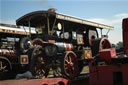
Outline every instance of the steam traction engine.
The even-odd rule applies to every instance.
[[[51,10],[45,11],[38,11],[26,14],[17,20],[16,23],[18,26],[22,26],[30,28],[35,28],[36,34],[36,36],[32,36],[31,38],[32,40],[32,44],[35,46],[40,46],[42,51],[42,53],[40,56],[41,59],[38,61],[41,61],[41,64],[37,63],[35,66],[35,67],[39,71],[35,70],[37,74],[42,74],[42,76],[45,75],[45,78],[48,74],[50,69],[51,69],[56,73],[60,75],[62,74],[64,77],[73,78],[80,74],[80,73],[85,65],[88,65],[89,60],[91,59],[98,54],[100,50],[104,49],[111,48],[111,44],[109,42],[107,38],[103,37],[102,32],[102,28],[110,30],[114,28],[113,27],[88,21],[83,19],[78,18],[62,14],[56,13],[55,10],[49,9]],[[101,32],[101,35],[98,34],[97,28],[99,28]],[[33,54],[30,56],[34,56]],[[102,37],[100,38],[99,36],[100,36]]]
[[[27,36],[29,35],[29,33],[27,30],[26,32],[22,29],[17,27],[17,26],[14,25],[0,24],[0,79],[2,79],[13,78],[16,74],[24,72],[27,70],[26,68],[29,61],[27,53],[28,49],[32,47],[31,46],[30,40]],[[34,34],[34,32],[31,33]],[[24,42],[25,41],[27,42]]]
[[[83,19],[78,18],[62,14],[57,13],[50,10],[46,11],[38,11],[30,13],[27,14],[23,16],[16,21],[17,26],[21,27],[22,28],[18,28],[15,26],[10,26],[12,27],[0,25],[0,40],[0,47],[1,45],[0,52],[0,78],[7,77],[6,75],[13,76],[17,75],[15,74],[23,73],[27,71],[31,72],[32,76],[38,78],[47,77],[49,73],[50,70],[53,70],[55,74],[61,75],[68,78],[73,78],[79,75],[85,65],[88,65],[88,62],[93,58],[98,55],[99,51],[103,49],[111,48],[111,45],[106,37],[103,37],[102,33],[102,29],[106,29],[110,30],[114,28],[113,27],[88,21]],[[99,35],[97,29],[100,29],[101,33],[101,35]]]

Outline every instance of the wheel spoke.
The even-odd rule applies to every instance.
[[[69,62],[72,63],[72,60],[70,56],[69,58]]]
[[[69,61],[69,56],[67,56],[66,59],[69,64],[70,59]]]
[[[66,69],[68,69],[68,65],[66,63],[65,68]]]
[[[64,63],[65,61],[64,66],[64,71],[66,76],[70,78],[74,78],[77,74],[78,70],[77,65],[77,60],[75,59],[77,59],[75,54],[72,52],[68,52],[68,53],[65,57]]]
[[[65,63],[68,64],[70,62],[67,60],[65,60]]]
[[[6,69],[7,67],[5,64],[4,66],[2,62],[0,62],[0,70],[5,71],[9,71]]]

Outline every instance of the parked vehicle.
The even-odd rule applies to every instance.
[[[22,29],[14,25],[2,24],[0,24],[0,79],[3,79],[14,76],[19,73],[25,72],[27,69],[27,64],[29,64],[28,53],[27,53],[28,51],[31,47],[31,40],[27,37],[29,36],[29,32],[27,30],[25,33],[24,29]],[[34,30],[33,32],[32,30],[31,34],[35,34]],[[12,74],[13,73],[15,74]]]
[[[5,38],[10,36],[14,39],[15,43],[11,44],[12,48],[11,49],[7,48],[2,48],[3,44],[2,43],[1,49],[8,49],[12,51],[14,51],[15,55],[10,55],[11,53],[9,55],[13,57],[9,57],[9,58],[4,55],[3,54],[1,58],[6,58],[6,63],[8,61],[9,65],[8,66],[9,68],[14,70],[13,72],[19,73],[20,71],[24,72],[29,70],[32,74],[34,76],[38,78],[43,77],[47,77],[49,73],[50,70],[53,70],[55,74],[58,74],[68,78],[73,78],[79,75],[85,65],[88,65],[89,60],[95,58],[93,57],[97,56],[100,50],[112,47],[110,43],[107,38],[103,37],[102,32],[103,29],[111,30],[113,27],[93,22],[78,18],[58,13],[51,9],[52,10],[44,11],[38,11],[30,13],[27,14],[19,18],[16,22],[17,26],[22,27],[24,28],[23,35],[21,31],[19,34],[11,33],[12,32],[6,33],[5,34],[2,30],[1,34]],[[100,38],[97,29],[101,29],[101,36]],[[3,67],[3,60],[0,61],[2,68],[0,68],[1,70]],[[21,28],[16,28],[13,30],[18,30]],[[14,64],[14,60],[18,62]],[[5,67],[8,64],[4,63]],[[29,29],[29,31],[25,31],[27,30],[25,28]],[[12,58],[16,58],[17,59],[12,59]],[[15,41],[18,40],[20,41]],[[1,37],[2,40],[2,36]]]

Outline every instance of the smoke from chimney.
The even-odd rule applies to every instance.
[[[43,8],[41,9],[48,9],[53,8],[53,7],[49,1],[47,0],[42,0],[38,1],[40,2],[39,6]]]

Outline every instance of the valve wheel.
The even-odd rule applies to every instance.
[[[78,74],[78,64],[77,57],[74,52],[70,51],[68,52],[66,52],[66,53],[62,60],[63,60],[62,63],[62,67],[61,65],[62,70],[62,74],[67,77],[72,79],[73,78]]]
[[[102,51],[100,50],[105,49],[112,48],[112,46],[108,39],[107,38],[103,38],[101,39],[97,39],[92,42],[92,55],[95,56],[100,52],[98,51]]]
[[[43,40],[39,38],[36,38],[32,40],[32,44],[34,45],[38,45],[43,46],[44,41]]]
[[[38,46],[34,47],[32,52],[31,55],[32,53],[31,57],[30,66],[30,71],[34,77],[39,78],[47,77],[49,73],[48,62],[47,58],[48,57],[44,56],[43,51],[41,46]]]

